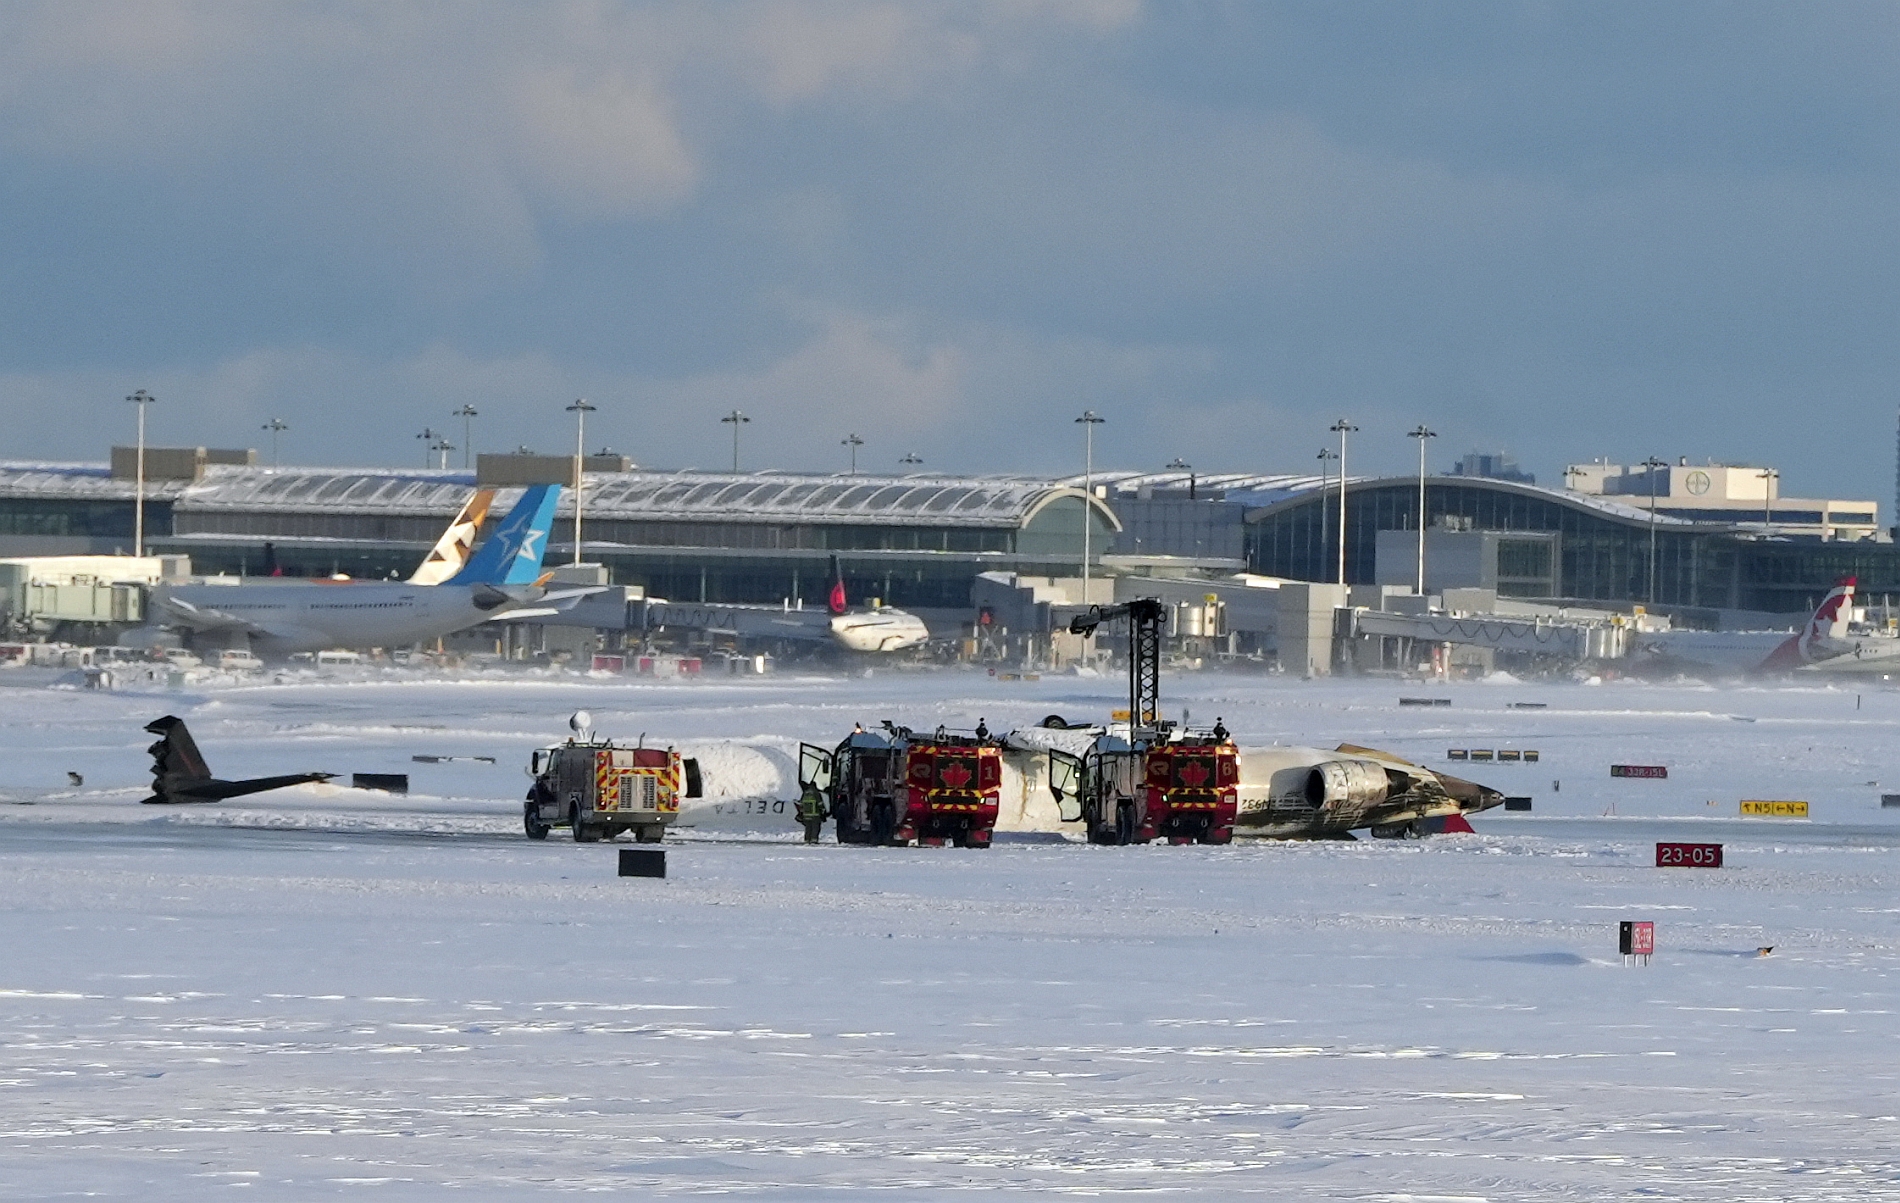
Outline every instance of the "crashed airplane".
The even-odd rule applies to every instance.
[[[207,803],[296,785],[330,780],[337,774],[316,772],[237,780],[218,779],[213,776],[182,719],[168,714],[146,725],[145,730],[161,736],[148,750],[153,758],[153,795],[142,800],[143,804]]]

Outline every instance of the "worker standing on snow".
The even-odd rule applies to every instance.
[[[823,797],[814,785],[806,784],[797,805],[797,818],[804,828],[806,844],[815,844],[819,842],[823,824],[828,816]]]

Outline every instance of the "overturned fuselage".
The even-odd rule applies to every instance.
[[[1279,746],[1241,749],[1239,796],[1234,832],[1239,837],[1294,838],[1342,838],[1356,829],[1397,827],[1421,820],[1453,815],[1469,815],[1501,805],[1505,797],[1500,792],[1457,777],[1431,770],[1392,754],[1352,744],[1342,744],[1332,751],[1309,747]]]

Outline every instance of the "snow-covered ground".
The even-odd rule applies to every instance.
[[[545,1191],[716,1192],[766,1199],[1075,1193],[1378,1199],[1900,1199],[1900,810],[1881,810],[1879,793],[1900,791],[1900,694],[1885,689],[1312,682],[1207,674],[1164,681],[1169,712],[1225,721],[1242,742],[1368,743],[1537,800],[1531,816],[1489,812],[1474,835],[1422,841],[1122,849],[1024,842],[978,851],[849,849],[728,835],[733,826],[794,832],[770,812],[800,738],[833,744],[854,721],[1005,728],[1053,713],[1097,717],[1119,701],[1117,679],[1016,681],[950,674],[633,684],[571,679],[371,677],[155,695],[0,687],[0,1198],[198,1198],[234,1187],[273,1197],[514,1198]],[[521,764],[583,706],[605,733],[678,744],[705,757],[749,823],[707,822],[673,839],[667,881],[616,878],[614,848],[520,836]],[[150,717],[181,714],[219,774],[410,772],[409,798],[314,786],[211,807],[141,808]],[[1724,842],[1724,870],[1655,870],[1652,844],[1673,837]],[[1655,919],[1660,952],[1648,968],[1623,968],[1614,948],[1619,919]],[[1740,798],[1809,800],[1813,822],[1738,819]],[[1455,747],[1538,749],[1539,764],[1451,765]],[[1668,781],[1612,781],[1610,762],[1668,764]],[[415,764],[414,755],[495,755],[498,763]],[[1424,692],[1451,697],[1450,707],[1398,707]]]

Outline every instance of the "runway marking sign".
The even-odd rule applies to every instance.
[[[1623,956],[1648,957],[1654,954],[1654,921],[1624,921],[1619,924],[1619,951]]]
[[[1796,818],[1804,819],[1809,817],[1809,804],[1805,801],[1761,800],[1741,800],[1740,805],[1740,814],[1744,817]]]
[[[1723,845],[1714,843],[1658,842],[1656,846],[1656,867],[1688,867],[1721,868],[1723,863]]]
[[[1667,767],[1656,765],[1628,765],[1612,764],[1610,768],[1610,775],[1614,778],[1655,779],[1666,779],[1668,775]]]

